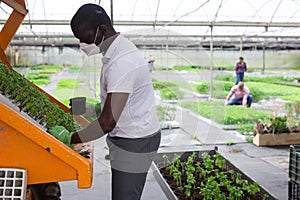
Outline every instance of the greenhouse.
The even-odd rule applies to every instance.
[[[300,199],[300,175],[299,171],[300,149],[300,0],[174,0],[90,0],[65,1],[51,0],[1,0],[0,8],[0,200],[67,200],[92,199],[135,200],[166,199],[195,200]]]

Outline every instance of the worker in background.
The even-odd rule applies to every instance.
[[[148,63],[149,72],[152,73],[152,72],[154,68],[154,64],[155,60],[152,54],[150,54],[150,57]]]
[[[110,19],[104,9],[98,5],[94,4],[85,4],[76,12],[71,21],[71,28],[75,37],[79,39],[80,43],[80,47],[88,56],[101,53],[103,56],[100,82],[101,88],[101,104],[102,111],[98,119],[92,122],[85,128],[80,130],[72,135],[70,139],[72,144],[86,142],[97,139],[107,134],[107,142],[109,149],[112,178],[112,200],[139,200],[143,190],[149,168],[152,161],[152,156],[156,153],[160,143],[161,136],[159,123],[156,114],[156,109],[154,92],[147,64],[143,56],[134,44],[128,40],[121,34],[115,31]],[[55,135],[57,138],[62,137],[59,135]]]
[[[225,105],[241,105],[249,107],[251,107],[251,104],[253,100],[252,94],[251,96],[250,91],[246,86],[245,87],[243,82],[239,82],[238,85],[233,86],[230,91],[226,98],[225,103]],[[234,98],[232,100],[231,98],[234,94]]]
[[[235,85],[237,85],[239,82],[244,80],[244,73],[247,72],[247,66],[245,62],[244,63],[244,59],[243,57],[239,57],[239,62],[236,63],[235,72],[236,77],[236,81]]]

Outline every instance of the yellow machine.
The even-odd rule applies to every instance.
[[[8,105],[0,99],[0,190],[1,192],[1,186],[5,186],[10,187],[8,179],[15,175],[14,181],[18,178],[18,172],[11,173],[9,169],[19,169],[26,172],[26,182],[27,190],[26,199],[45,200],[47,199],[41,196],[42,190],[49,190],[48,186],[59,181],[74,180],[78,180],[78,188],[89,188],[92,183],[92,154],[91,152],[90,159],[85,158],[77,152],[84,148],[88,148],[92,152],[92,143],[82,144],[77,145],[72,149],[68,147],[49,134]],[[27,13],[24,0],[1,0],[14,9],[10,16],[3,27],[0,33],[0,60],[12,70],[13,70],[5,54],[5,50],[12,39]],[[36,88],[46,94],[52,103],[55,103],[66,112],[69,112],[69,108],[41,89],[36,86]],[[74,116],[74,118],[83,128],[89,122],[80,116]],[[6,199],[5,193],[2,188],[2,197],[0,192],[0,198]]]

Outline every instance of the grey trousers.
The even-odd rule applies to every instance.
[[[142,138],[130,139],[126,138],[116,137],[107,136],[107,142],[109,149],[111,167],[112,175],[112,200],[140,200],[145,183],[148,171],[150,167],[152,160],[153,156],[156,154],[160,144],[161,136],[160,130],[154,134],[150,136]]]

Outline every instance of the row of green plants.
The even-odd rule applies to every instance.
[[[262,77],[256,77],[248,76],[250,77],[245,77],[244,82],[259,82],[268,83],[285,82],[291,82],[295,80],[297,78],[286,77],[282,76],[278,76]],[[215,80],[224,81],[235,82],[236,77],[233,76],[228,74],[224,74],[222,75],[218,75],[214,78]]]
[[[50,75],[58,73],[59,71],[63,69],[63,66],[57,65],[50,65],[44,64],[46,65],[38,65],[30,66],[30,70],[29,73],[26,73],[26,78],[30,80],[36,85],[40,86],[47,85],[50,81]],[[17,70],[18,70],[22,69],[19,67],[14,68]]]
[[[32,81],[34,84],[39,86],[46,85],[50,82],[50,75],[46,74],[41,74],[36,72],[33,72],[26,74],[26,78]]]
[[[284,85],[279,85],[275,82],[291,82],[296,78],[290,78],[279,76],[274,77],[263,77],[265,78],[257,77],[246,77],[244,81],[246,86],[250,89],[252,94],[255,98],[253,99],[259,100],[263,98],[267,98],[269,96],[288,96],[297,94],[300,95],[300,88]],[[233,85],[235,81],[235,77],[228,75],[219,75],[214,79],[213,86],[213,93],[215,93],[215,97],[219,98],[218,91],[224,91],[224,94],[228,93]],[[204,94],[207,94],[209,91],[209,84],[206,82],[200,82],[199,80],[200,84],[195,87],[197,92]],[[223,95],[219,97],[225,97]]]
[[[300,97],[300,89],[299,87],[295,87],[283,85],[274,84],[270,83],[256,82],[246,82],[245,85],[246,86],[250,89],[250,92],[256,102],[257,101],[264,99],[268,99],[272,96],[278,97],[289,100],[300,100],[299,95]],[[227,95],[231,88],[234,84],[234,82],[215,80],[213,83],[213,97],[216,98],[224,99]],[[208,83],[207,82],[197,81],[200,83],[196,85],[195,84],[191,84],[191,88],[194,88],[196,92],[200,93],[201,94],[208,94],[210,88]]]
[[[60,65],[48,64],[41,64],[43,65],[39,65],[31,66],[30,69],[36,71],[37,73],[44,74],[55,74],[57,73],[64,68],[64,67]]]
[[[251,183],[247,179],[242,178],[242,174],[238,173],[231,169],[226,168],[226,160],[217,152],[212,156],[207,153],[202,153],[201,159],[197,157],[197,153],[193,152],[187,159],[186,161],[182,161],[179,155],[174,154],[174,156],[171,162],[166,154],[163,157],[164,161],[163,166],[160,170],[165,179],[179,199],[184,199],[225,200],[260,199],[264,199],[268,198],[268,194],[260,195],[261,188],[257,182]]]
[[[250,89],[250,92],[253,97],[254,101],[258,101],[264,99],[268,99],[272,96],[295,101],[300,101],[300,87],[295,87],[283,85],[273,84],[271,82],[272,78],[275,80],[291,80],[291,78],[280,77],[268,77],[264,78],[250,77],[254,80],[261,80],[257,82],[253,82],[249,81],[244,84]],[[181,85],[171,82],[160,82],[153,78],[153,85],[155,89],[161,90],[161,95],[163,99],[180,99],[183,97],[183,93],[184,92],[180,91]],[[228,93],[234,84],[234,82],[230,82],[226,79],[220,80],[222,78],[217,78],[213,83],[213,91],[212,93],[214,98],[225,99]],[[184,85],[184,89],[192,90],[201,94],[208,94],[210,89],[209,83],[201,81],[195,81],[200,83],[199,84],[189,83]],[[266,79],[266,83],[263,82],[264,79]]]
[[[74,89],[79,88],[80,84],[81,81],[76,79],[61,79],[57,84],[57,89]]]
[[[195,112],[200,115],[213,120],[219,123],[226,124],[236,124],[240,123],[244,124],[255,123],[259,121],[263,121],[270,118],[269,114],[241,106],[224,106],[224,102],[181,102],[180,105],[185,108],[189,109]]]
[[[214,81],[213,84],[213,93],[212,93],[214,98],[218,98],[222,99],[226,98],[227,95],[230,90],[234,85],[232,82],[218,81]],[[208,83],[206,82],[199,82],[199,84],[194,86],[196,92],[200,93],[201,94],[208,94],[210,89],[210,87]]]
[[[9,69],[8,67],[1,63],[0,64],[0,92],[5,96],[10,99],[12,103],[13,103],[21,109],[19,110],[25,112],[33,119],[46,129],[47,131],[53,127],[57,125],[65,127],[68,131],[73,132],[79,128],[79,127],[73,119],[69,113],[65,113],[58,105],[51,103],[47,95],[41,92],[36,88],[34,86],[32,82],[28,81],[25,77],[14,71]]]
[[[199,72],[201,68],[199,67],[201,66],[192,66],[194,65],[186,66],[182,66],[176,65],[171,69],[175,70],[182,71]]]
[[[162,99],[167,100],[178,100],[183,98],[184,94],[177,86],[175,83],[169,82],[161,82],[156,79],[152,79],[152,81],[154,89],[160,90],[160,95]]]
[[[267,96],[283,96],[296,95],[300,95],[300,88],[296,87],[288,86],[281,85],[268,83],[256,82],[249,82],[244,84],[249,87],[252,93],[252,90],[259,90]]]
[[[189,65],[180,66],[182,65],[176,65],[172,68],[170,69],[181,71],[199,72],[202,70],[210,70],[210,66],[205,66]],[[226,71],[234,71],[235,67],[233,65],[231,66],[215,66],[214,65],[213,70]],[[252,70],[254,69],[249,69],[250,72],[254,71]]]

